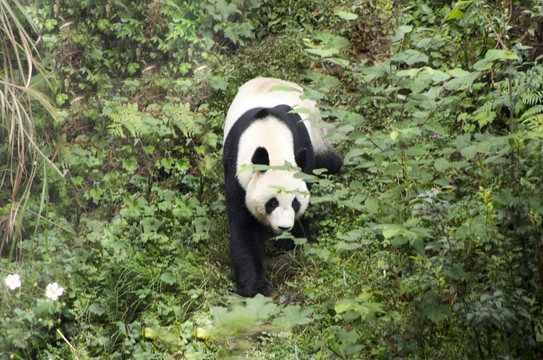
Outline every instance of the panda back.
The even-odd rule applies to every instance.
[[[308,99],[303,99],[299,98],[303,95],[303,89],[297,84],[279,79],[258,77],[247,82],[241,86],[228,111],[224,129],[224,141],[232,127],[241,117],[247,111],[254,108],[270,108],[284,104],[294,109],[299,108],[309,109],[309,112],[299,113],[309,133],[313,143],[318,146],[320,138],[324,135],[320,128],[314,128],[309,120],[312,114],[317,114],[318,110],[315,101]],[[276,90],[272,90],[272,88],[280,85],[291,87],[293,91]]]

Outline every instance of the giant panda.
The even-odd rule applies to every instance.
[[[315,126],[310,117],[318,112],[315,102],[303,97],[303,89],[296,84],[279,79],[258,77],[247,82],[240,87],[227,113],[224,129],[223,158],[227,214],[229,226],[231,262],[236,276],[239,294],[246,297],[252,297],[259,293],[268,296],[271,292],[271,285],[266,279],[263,261],[265,240],[272,235],[277,235],[290,230],[295,237],[304,237],[312,241],[309,231],[309,221],[303,217],[309,203],[309,186],[297,176],[293,167],[298,166],[304,173],[311,174],[314,169],[323,168],[330,174],[338,173],[343,164],[342,157],[334,151],[324,137],[324,128]],[[277,242],[279,247],[288,250],[294,247],[293,241],[287,238]],[[284,166],[288,162],[292,167]],[[250,165],[267,165],[259,167]]]

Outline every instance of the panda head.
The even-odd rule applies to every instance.
[[[264,171],[254,171],[246,189],[246,205],[251,214],[261,223],[269,228],[276,234],[291,230],[295,224],[295,220],[302,216],[308,207],[309,199],[309,193],[306,183],[302,180],[295,177],[295,171],[291,170],[281,170],[269,169]],[[267,149],[260,147],[256,149],[251,162],[258,165],[269,165],[269,159]],[[305,153],[296,156],[298,166],[300,166],[298,159],[302,158]]]

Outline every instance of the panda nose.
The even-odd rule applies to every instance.
[[[287,231],[291,229],[291,227],[287,226],[279,226],[279,230],[280,229],[283,231]]]

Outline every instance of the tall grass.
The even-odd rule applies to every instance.
[[[51,116],[56,119],[55,110],[45,96],[35,88],[43,81],[36,81],[35,75],[40,74],[40,79],[47,79],[46,73],[39,64],[39,56],[35,45],[39,40],[38,29],[18,0],[0,0],[0,108],[1,112],[0,135],[0,255],[9,254],[9,259],[18,258],[16,242],[21,241],[23,236],[23,219],[34,182],[39,168],[46,173],[50,167],[59,171],[40,149],[39,145],[45,138],[37,129],[37,123],[43,123],[43,118]],[[45,194],[45,187],[42,188],[42,205]],[[43,205],[37,215],[39,221]]]

